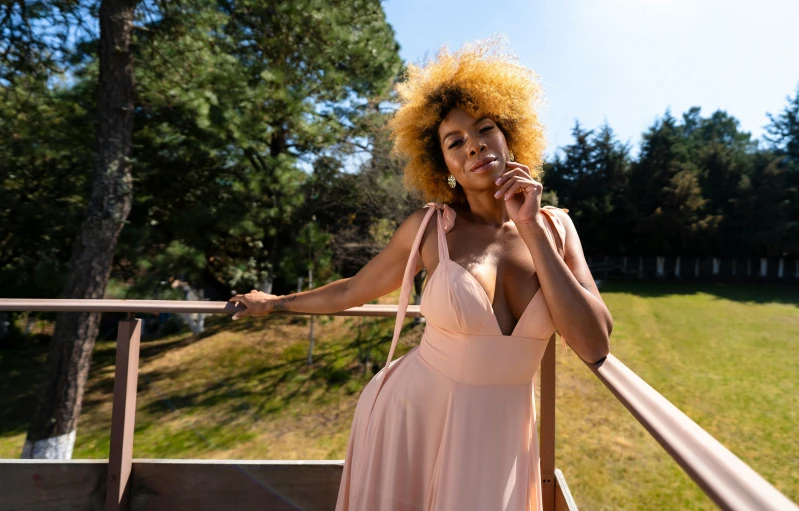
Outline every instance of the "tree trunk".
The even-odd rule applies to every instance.
[[[104,294],[118,237],[131,208],[132,184],[130,159],[132,134],[134,82],[132,53],[130,47],[133,19],[136,0],[103,0],[100,7],[99,75],[96,138],[97,148],[91,196],[86,216],[72,249],[68,279],[62,294],[67,299],[101,299]],[[38,408],[28,431],[22,458],[71,459],[82,399],[100,319],[99,313],[58,313],[48,356],[48,368],[40,391]]]

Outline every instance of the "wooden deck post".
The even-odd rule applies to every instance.
[[[134,431],[141,327],[141,320],[132,318],[119,322],[115,372],[109,458],[106,495],[106,511],[125,511],[129,508],[132,453]]]
[[[548,343],[541,365],[540,443],[540,464],[542,483],[542,501],[544,511],[555,511],[555,397],[556,375],[556,334],[553,334]]]

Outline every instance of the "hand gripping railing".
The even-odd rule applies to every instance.
[[[618,399],[720,508],[727,510],[784,510],[799,511],[797,506],[612,355],[598,364],[586,364]],[[183,302],[159,300],[70,300],[0,299],[0,311],[128,312],[129,319],[121,321],[119,326],[106,499],[106,510],[127,509],[130,499],[130,481],[141,320],[133,319],[133,314],[138,312],[207,313],[231,314],[240,309],[230,302]],[[562,474],[555,467],[555,353],[553,336],[542,361],[541,378],[541,464],[544,511],[576,509]],[[329,315],[349,316],[394,317],[398,311],[396,305],[364,305]],[[409,306],[407,317],[420,316],[419,306]]]

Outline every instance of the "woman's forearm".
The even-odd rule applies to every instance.
[[[605,357],[609,351],[610,315],[604,303],[590,292],[578,280],[548,238],[545,226],[535,223],[518,226],[520,235],[527,246],[532,256],[545,299],[557,329],[581,358],[589,362],[595,362]]]
[[[274,299],[272,311],[287,311],[317,314],[324,314],[337,312],[362,304],[350,302],[348,290],[350,286],[351,278],[344,278],[312,290],[280,296]]]

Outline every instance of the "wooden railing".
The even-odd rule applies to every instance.
[[[229,302],[185,302],[150,300],[56,300],[0,299],[0,311],[58,311],[127,312],[129,317],[119,323],[109,461],[0,460],[0,509],[55,509],[74,508],[101,509],[104,482],[105,510],[144,509],[264,509],[275,510],[292,509],[313,510],[333,509],[343,461],[271,462],[193,460],[133,460],[132,456],[141,320],[134,318],[134,314],[163,312],[232,314],[238,309]],[[799,510],[797,506],[613,356],[609,355],[604,361],[588,366],[699,486],[721,508],[727,510]],[[562,472],[555,468],[555,336],[548,343],[541,368],[540,452],[544,510],[549,511],[577,510]],[[391,305],[367,305],[332,314],[340,316],[396,317],[397,307]],[[419,306],[409,306],[407,317],[420,316]]]

